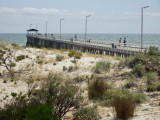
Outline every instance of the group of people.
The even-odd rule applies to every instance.
[[[126,36],[123,41],[124,45],[125,47],[126,45],[126,41],[127,43],[126,38]],[[121,46],[122,38],[120,38],[119,41],[119,46]]]

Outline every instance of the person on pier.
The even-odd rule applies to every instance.
[[[119,40],[119,48],[121,45],[121,37]]]
[[[125,37],[123,42],[124,44],[125,47],[126,45],[126,37]]]

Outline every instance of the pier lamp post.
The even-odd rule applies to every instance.
[[[86,45],[87,33],[87,18],[91,16],[92,15],[88,15],[87,17],[86,15],[86,19],[85,30],[85,47],[86,49]]]
[[[33,24],[30,24],[30,30],[32,25]]]
[[[48,21],[46,21],[46,38],[47,36],[47,25]]]
[[[61,39],[61,21],[65,19],[60,19],[60,41]]]
[[[143,10],[144,8],[148,8],[150,6],[144,6],[146,7],[142,7],[141,10],[141,51],[142,53],[143,45]]]
[[[37,28],[37,27],[39,23],[36,24],[36,30]]]

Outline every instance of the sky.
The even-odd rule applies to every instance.
[[[47,25],[47,29],[48,33],[59,33],[60,29],[60,19],[64,19],[61,25],[62,33],[85,33],[85,21],[87,15],[92,15],[87,18],[87,32],[90,33],[134,33],[136,34],[141,32],[141,8],[147,6],[150,8],[143,9],[143,18],[144,28],[143,26],[144,33],[151,33],[160,34],[160,0],[0,0],[0,33],[26,33],[26,30],[30,28],[36,28],[36,24],[38,23],[37,28],[40,33],[45,33],[46,29],[46,21],[48,21]]]

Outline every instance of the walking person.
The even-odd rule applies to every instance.
[[[121,45],[121,37],[119,40],[119,48]]]
[[[77,34],[75,34],[75,41],[77,41]]]
[[[125,47],[126,45],[126,37],[125,37],[123,42],[124,44]]]

